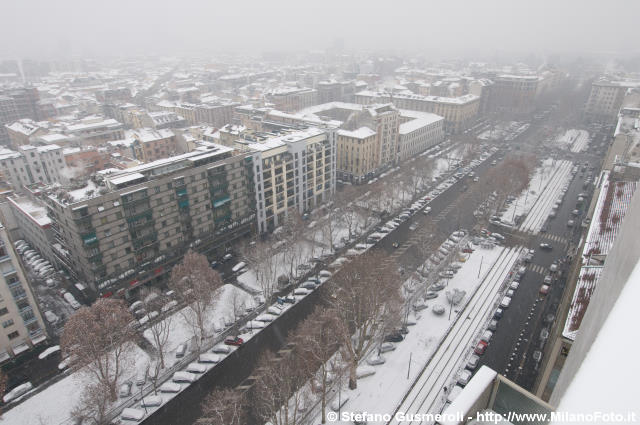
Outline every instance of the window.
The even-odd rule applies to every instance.
[[[19,332],[17,331],[15,331],[7,335],[10,340],[12,340],[18,337],[19,336]]]
[[[8,313],[8,309],[5,307],[1,308],[0,309],[0,316],[4,315]]]

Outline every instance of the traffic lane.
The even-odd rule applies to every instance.
[[[414,231],[408,228],[413,224],[417,225],[416,231],[426,224],[433,220],[443,211],[453,203],[462,197],[466,200],[465,205],[462,211],[469,213],[465,215],[460,215],[460,223],[462,228],[470,228],[475,222],[475,218],[472,213],[475,209],[475,207],[471,196],[464,196],[473,190],[473,183],[472,178],[465,177],[457,181],[448,189],[432,200],[428,205],[431,209],[430,213],[426,215],[420,210],[398,226],[394,231],[390,232],[388,236],[382,239],[377,246],[382,247],[387,253],[391,253],[395,250],[393,243],[401,244],[405,242],[412,236]],[[494,156],[490,157],[473,170],[480,178],[490,167],[489,163]],[[449,228],[455,223],[445,219],[458,211],[454,208],[441,222],[447,223]],[[465,192],[461,192],[460,189],[466,183],[470,188]],[[453,231],[457,229],[444,229]]]
[[[518,288],[515,292],[509,307],[503,310],[503,317],[498,320],[497,328],[490,343],[481,359],[480,363],[484,364],[501,373],[507,367],[519,336],[528,321],[528,317],[538,296],[543,276],[529,269],[522,278]],[[510,278],[508,285],[514,279]]]

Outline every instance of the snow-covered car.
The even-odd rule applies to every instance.
[[[5,394],[2,400],[6,403],[16,399],[31,390],[33,386],[30,381],[17,386],[10,391]]]
[[[195,382],[196,378],[197,380],[197,375],[194,374],[189,372],[181,371],[177,371],[179,372],[175,372],[172,378],[172,381],[176,383],[190,383]]]

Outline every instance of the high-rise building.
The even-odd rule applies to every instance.
[[[0,222],[0,269],[1,273],[0,282],[0,323],[2,327],[0,331],[0,362],[3,362],[23,352],[44,341],[47,337],[43,320],[39,311],[31,288],[26,278],[21,262],[3,225]]]
[[[329,199],[335,191],[336,173],[336,129],[311,128],[291,132],[259,142],[238,141],[237,144],[245,146],[253,152],[255,199],[258,228],[260,232],[270,231],[283,224],[286,216],[293,208],[301,214]]]
[[[48,210],[56,240],[53,246],[54,254],[71,274],[104,294],[163,279],[165,275],[190,247],[206,253],[222,252],[234,240],[248,233],[255,224],[255,200],[251,155],[224,146],[209,144],[206,148],[120,171],[108,170],[98,173],[96,179],[88,181],[86,186],[72,190],[58,190],[47,196]]]

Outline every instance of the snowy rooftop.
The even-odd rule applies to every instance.
[[[412,132],[418,129],[432,124],[439,121],[444,121],[444,118],[440,116],[435,114],[417,111],[405,110],[400,110],[400,116],[405,117],[413,118],[411,120],[399,125],[399,134],[407,134]]]
[[[134,130],[127,134],[128,138],[134,138],[138,140],[143,143],[146,143],[164,139],[174,137],[175,135],[172,130],[166,129],[161,129],[143,128],[139,128]]]
[[[364,126],[352,131],[342,129],[338,130],[338,134],[342,136],[360,139],[364,139],[376,135],[376,132],[368,127]]]
[[[608,174],[603,174],[603,181],[596,205],[594,210],[593,217],[587,236],[584,247],[583,256],[587,257],[590,255],[607,255],[619,230],[630,203],[632,197],[638,182],[620,181],[612,183],[609,179]]]
[[[474,102],[478,100],[478,96],[471,94],[467,94],[462,96],[456,97],[425,96],[421,95],[404,93],[393,94],[393,98],[411,99],[424,101],[451,104],[460,104],[460,105]],[[392,97],[388,93],[365,90],[355,94],[358,96],[363,96],[389,99]]]
[[[603,266],[586,266],[581,269],[574,293],[572,299],[563,331],[563,336],[573,341],[577,336],[582,319],[586,311],[593,293],[598,282]]]
[[[280,136],[271,138],[259,143],[252,143],[248,144],[248,147],[257,151],[263,152],[288,145],[294,143],[301,142],[312,137],[320,135],[325,132],[321,129],[312,127],[307,129],[297,131]]]
[[[45,207],[37,204],[27,198],[23,197],[10,197],[9,200],[13,205],[23,213],[29,217],[33,222],[42,227],[48,226],[51,224],[51,220],[48,216]]]

